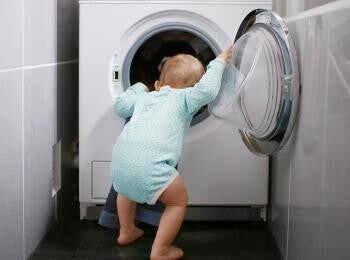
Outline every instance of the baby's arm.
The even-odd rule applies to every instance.
[[[194,87],[185,89],[185,102],[187,110],[190,114],[194,114],[203,106],[214,100],[219,91],[221,84],[222,75],[225,68],[226,64],[231,57],[232,53],[232,47],[230,47],[219,55],[215,60],[211,61],[207,67],[207,71],[206,72],[198,83]]]
[[[114,103],[113,108],[114,113],[123,118],[126,118],[131,117],[134,111],[134,106],[140,96],[149,91],[147,87],[144,84],[140,83],[136,83],[128,88],[124,93],[116,98]]]

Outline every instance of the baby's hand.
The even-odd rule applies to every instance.
[[[226,64],[229,63],[232,57],[233,47],[233,45],[231,45],[226,49],[221,53],[216,57],[224,61]]]

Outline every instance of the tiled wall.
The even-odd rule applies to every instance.
[[[294,15],[305,10],[306,10],[317,7],[324,4],[329,3],[336,0],[274,0],[273,3],[273,10],[283,17],[291,15]]]
[[[306,10],[317,7],[321,5],[323,5],[334,1],[336,0],[303,0],[304,10]]]
[[[78,0],[0,0],[0,135],[0,199],[1,203],[0,218],[0,259],[24,259],[28,257],[38,244],[54,220],[54,200],[51,195],[52,165],[52,146],[60,139],[65,139],[64,152],[68,149],[67,143],[77,137],[77,94],[78,84],[77,80],[78,62]]]
[[[276,240],[285,258],[291,260],[298,259],[337,260],[350,259],[350,253],[348,240],[350,217],[350,158],[349,154],[350,138],[350,1],[338,1],[288,18],[288,25],[295,41],[300,64],[301,82],[300,110],[292,138],[284,149],[276,156],[272,158],[271,216],[270,225]]]

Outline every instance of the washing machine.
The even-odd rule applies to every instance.
[[[98,1],[80,0],[79,78],[79,138],[80,142],[79,167],[80,171],[79,186],[80,216],[86,219],[90,208],[104,203],[111,184],[110,165],[112,148],[125,123],[123,119],[116,117],[112,111],[113,100],[131,85],[139,81],[143,82],[151,89],[159,74],[159,66],[164,58],[181,52],[194,55],[205,65],[240,35],[244,34],[255,23],[256,19],[246,19],[242,28],[242,20],[254,10],[270,10],[272,1],[238,1],[234,0],[208,1]],[[263,219],[268,201],[268,182],[269,160],[267,156],[257,156],[256,154],[272,154],[282,142],[277,134],[271,135],[273,129],[263,133],[251,131],[251,122],[246,119],[253,116],[246,108],[260,95],[253,95],[253,99],[245,100],[247,107],[235,115],[220,112],[219,105],[205,106],[195,115],[184,141],[183,149],[178,169],[186,184],[189,195],[189,209],[198,210],[194,214],[196,218],[207,219],[213,216],[225,218],[232,216],[229,209],[254,209]],[[247,123],[238,131],[225,121],[237,123],[238,121]],[[280,111],[274,111],[270,121],[279,122],[276,118],[281,116]],[[272,23],[266,18],[260,18],[260,24]],[[247,66],[252,70],[256,63],[254,58]],[[243,79],[245,72],[241,63]],[[244,213],[245,217],[253,215]],[[205,214],[200,209],[206,209]],[[217,104],[223,103],[218,99]]]

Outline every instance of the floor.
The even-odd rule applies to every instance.
[[[280,260],[281,257],[271,234],[264,223],[220,222],[185,222],[177,239],[175,244],[183,249],[185,253],[185,259],[192,260],[209,260],[213,259],[218,260],[234,260],[238,259],[247,260]],[[30,258],[30,260],[55,260],[84,259],[88,260],[92,259],[121,260],[137,260],[148,259],[152,242],[157,228],[143,224],[138,225],[145,230],[145,235],[133,245],[122,247],[115,245],[116,231],[110,230],[99,226],[96,221],[82,221],[78,220],[78,215],[76,213],[67,217],[62,221],[53,227]]]

